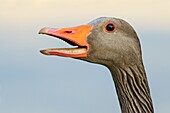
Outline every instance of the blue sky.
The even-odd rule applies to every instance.
[[[138,0],[140,1],[131,0],[127,1],[123,0],[118,1],[108,0],[103,1],[101,0],[82,0],[81,2],[77,0],[65,0],[61,1],[53,0],[28,0],[30,1],[15,0],[11,1],[7,0],[2,0],[3,4],[0,4],[0,15],[1,19],[0,24],[0,100],[0,113],[88,113],[116,113],[120,112],[119,106],[116,93],[114,87],[109,70],[103,66],[69,58],[45,56],[39,53],[40,49],[48,47],[68,47],[70,46],[57,39],[50,38],[47,36],[38,35],[38,31],[43,27],[47,26],[54,27],[65,27],[85,24],[96,18],[103,16],[116,17],[122,18],[129,22],[136,30],[140,39],[142,46],[144,63],[149,81],[152,98],[154,103],[155,113],[168,113],[169,111],[170,77],[170,35],[169,31],[170,27],[170,11],[169,6],[170,2],[167,0]]]

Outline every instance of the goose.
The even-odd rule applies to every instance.
[[[110,70],[116,89],[121,110],[122,113],[154,113],[154,111],[147,78],[144,66],[143,64],[141,48],[140,42],[136,32],[131,25],[122,19],[110,17],[101,17],[92,21],[87,24],[73,27],[63,28],[51,28],[45,27],[40,30],[38,34],[43,34],[52,36],[60,39],[75,47],[71,48],[52,48],[40,50],[41,53],[45,55],[50,55],[68,57],[83,60],[88,62],[100,64],[106,66]]]

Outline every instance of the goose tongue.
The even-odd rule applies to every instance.
[[[74,48],[54,48],[42,50],[40,52],[43,54],[48,55],[52,55],[68,57],[79,58],[86,57],[87,55],[88,49],[89,51],[89,46],[87,42],[87,36],[90,34],[92,26],[88,25],[83,25],[81,26],[74,27],[68,28],[57,29],[55,28],[42,28],[39,32],[39,34],[44,34],[49,35],[55,37],[56,37],[65,41],[71,45],[76,46],[78,47]]]

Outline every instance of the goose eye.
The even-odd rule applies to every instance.
[[[109,31],[113,32],[115,31],[115,27],[114,23],[107,23],[105,27],[105,30],[109,32],[111,32]]]

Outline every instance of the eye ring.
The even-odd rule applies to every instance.
[[[112,22],[108,22],[104,27],[105,31],[108,32],[115,32],[116,28],[115,24]]]

